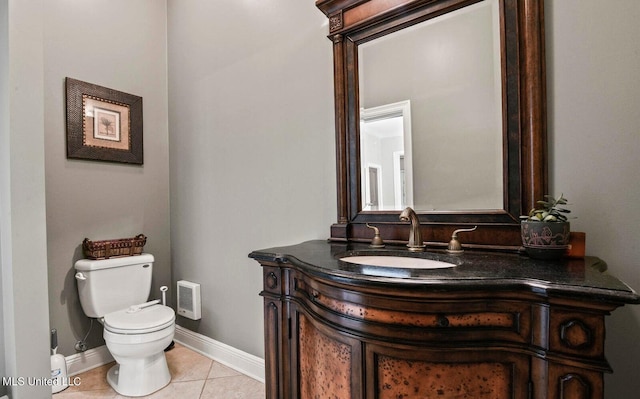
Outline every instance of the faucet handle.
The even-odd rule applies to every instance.
[[[366,222],[366,226],[374,230],[374,236],[370,245],[371,248],[381,248],[385,247],[385,245],[380,235],[379,229],[377,227],[373,226]]]
[[[468,229],[459,229],[455,230],[452,234],[451,240],[448,245],[448,247],[446,251],[451,254],[460,254],[464,252],[462,248],[461,244],[457,237],[457,234],[461,232],[469,232],[473,231],[477,229],[477,225],[472,228]]]

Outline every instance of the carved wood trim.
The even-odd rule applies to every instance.
[[[528,179],[531,183],[522,185],[523,192],[522,197],[524,204],[530,205],[523,209],[523,214],[539,200],[546,192],[546,183],[548,179],[546,136],[546,85],[544,35],[544,6],[542,1],[529,0],[520,3],[521,9],[519,15],[522,32],[520,36],[522,72],[522,108],[521,112],[523,141],[522,145],[523,151],[522,176]]]
[[[265,286],[270,289],[276,289],[278,286],[278,279],[274,272],[269,272],[267,275],[266,279]]]
[[[280,322],[280,315],[279,306],[275,303],[269,300],[265,300],[264,308],[265,326],[264,337],[265,335],[265,378],[272,383],[266,384],[266,399],[276,399],[284,397],[283,388],[283,373],[281,368],[282,360],[279,355],[283,352],[279,344],[281,335],[279,330]]]
[[[560,338],[563,344],[570,348],[576,349],[585,348],[592,346],[594,342],[593,337],[593,331],[581,321],[576,319],[572,319],[562,324],[560,328]]]
[[[329,17],[329,33],[333,33],[343,28],[343,14],[341,9],[340,11],[330,16]]]
[[[345,77],[343,71],[345,67],[344,60],[344,37],[336,34],[333,38],[334,68],[335,118],[336,144],[337,195],[338,224],[348,224],[348,200],[347,196],[348,192],[347,151],[348,151],[347,144],[346,123],[343,110],[345,107]]]
[[[577,311],[570,309],[552,309],[550,317],[550,349],[559,353],[572,355],[597,357],[604,358],[604,347],[605,325],[604,316]]]

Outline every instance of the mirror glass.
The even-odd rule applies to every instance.
[[[358,48],[358,76],[359,80],[361,204],[363,210],[399,210],[411,205],[416,211],[444,211],[504,209],[503,176],[505,161],[503,138],[503,96],[499,0],[484,0],[477,3],[361,44]]]

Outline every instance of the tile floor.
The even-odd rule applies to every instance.
[[[176,398],[185,399],[265,399],[265,393],[264,384],[212,360],[188,348],[176,343],[174,348],[166,353],[168,366],[172,376],[172,381],[168,386],[144,398],[159,399],[172,399]],[[106,373],[113,363],[111,363],[77,375],[80,379],[79,385],[70,387],[63,391],[53,395],[53,399],[119,399],[124,397],[116,393],[108,384],[106,380]]]

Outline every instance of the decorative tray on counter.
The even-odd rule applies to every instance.
[[[90,259],[107,259],[111,257],[125,256],[140,255],[146,242],[147,238],[144,234],[138,234],[137,236],[129,238],[114,239],[97,241],[92,241],[87,238],[84,239],[82,243],[83,252],[85,256]]]

